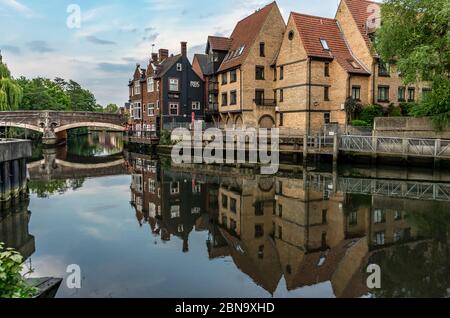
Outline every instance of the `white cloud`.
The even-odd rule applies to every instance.
[[[34,15],[33,11],[27,6],[23,4],[16,0],[0,0],[0,5],[2,5],[14,10],[17,12],[21,13],[28,17],[30,17]]]

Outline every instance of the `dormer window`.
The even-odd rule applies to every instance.
[[[330,48],[328,44],[327,40],[323,39],[320,39],[321,44],[324,50],[330,51]]]

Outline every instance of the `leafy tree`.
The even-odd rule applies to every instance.
[[[93,94],[89,91],[82,88],[77,82],[70,80],[67,85],[67,89],[66,92],[70,98],[71,104],[71,111],[94,111],[97,105],[96,100]]]
[[[23,259],[19,253],[10,248],[4,248],[4,244],[0,242],[0,298],[31,298],[38,292],[37,289],[27,285],[21,274]]]
[[[381,117],[384,115],[383,111],[383,107],[379,105],[369,105],[365,107],[364,107],[359,116],[359,120],[366,122],[369,126],[373,126],[375,118],[377,117]]]
[[[350,121],[352,121],[354,115],[358,115],[361,112],[362,108],[362,104],[358,101],[352,98],[353,97],[349,97],[346,99],[345,106],[345,110]]]
[[[108,105],[107,105],[104,111],[104,112],[109,113],[118,113],[119,111],[119,107],[115,104],[110,104]]]
[[[20,101],[21,101],[23,93],[21,87],[17,83],[11,76],[10,72],[6,65],[2,61],[1,54],[0,56],[0,111],[15,110],[19,108]]]
[[[386,0],[382,7],[382,26],[377,32],[375,47],[383,60],[396,62],[405,84],[409,84],[419,81],[427,81],[431,83],[431,92],[424,97],[414,108],[412,113],[417,116],[431,116],[437,129],[443,129],[449,124],[450,116],[450,2],[446,0]]]

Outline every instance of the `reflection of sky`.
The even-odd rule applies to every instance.
[[[129,205],[130,191],[130,175],[85,180],[83,188],[46,199],[31,198],[30,210],[32,214],[30,225],[30,233],[36,237],[36,251],[32,258],[32,263],[36,271],[34,276],[65,276],[65,268],[71,264],[77,264],[81,267],[83,279],[82,289],[77,292],[66,288],[64,282],[57,296],[64,297],[261,297],[271,297],[264,289],[258,286],[246,275],[239,271],[230,257],[209,261],[206,244],[207,232],[192,232],[189,241],[190,251],[182,254],[182,242],[174,236],[170,242],[163,243],[152,235],[148,224],[140,228],[135,217],[135,210]],[[288,294],[286,284],[282,278],[275,294],[276,297],[333,297],[330,282],[300,289]]]

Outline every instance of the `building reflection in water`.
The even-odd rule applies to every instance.
[[[31,213],[28,209],[29,203],[29,199],[28,194],[24,194],[8,202],[0,202],[0,242],[5,243],[5,246],[9,248],[13,248],[19,252],[26,259],[30,257],[35,251],[35,237],[29,233],[29,222],[31,217]]]
[[[130,170],[132,174],[131,199],[140,227],[149,224],[152,234],[167,242],[175,235],[182,241],[181,252],[189,252],[189,234],[193,231],[208,231],[207,247],[210,259],[230,257],[238,268],[269,293],[274,294],[283,278],[289,291],[330,281],[335,297],[361,297],[369,294],[385,297],[447,296],[447,289],[450,285],[448,273],[448,235],[450,228],[449,201],[431,201],[378,195],[352,194],[337,190],[337,182],[350,182],[345,180],[327,182],[321,174],[305,173],[303,177],[263,176],[243,173],[239,169],[212,167],[174,166],[167,168],[156,159],[129,153]],[[379,264],[382,269],[383,288],[377,291],[368,290],[366,282],[367,278],[366,268],[370,264]],[[423,270],[419,277],[404,266],[415,266]],[[404,289],[406,276],[402,274],[402,269],[409,273],[410,289]],[[434,291],[424,288],[434,279]],[[424,264],[435,269],[431,273]]]

